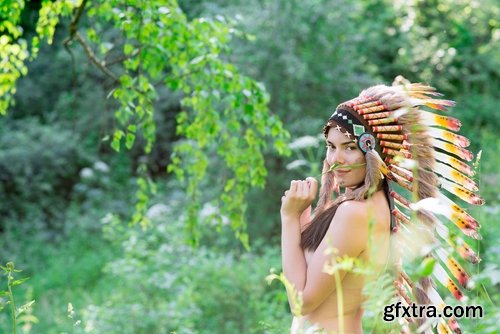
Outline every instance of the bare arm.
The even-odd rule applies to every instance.
[[[301,291],[305,285],[306,279],[307,265],[302,247],[300,246],[301,236],[299,221],[299,217],[282,216],[282,260],[283,272],[286,278],[292,285],[296,291]],[[291,308],[293,309],[292,301],[290,297],[291,291],[287,291]]]
[[[310,223],[311,219],[312,206],[310,205],[309,207],[304,210],[299,219],[300,225],[300,230],[301,232],[304,231],[308,224]]]
[[[281,214],[282,230],[282,261],[283,271],[286,278],[297,291],[302,291],[306,281],[307,266],[303,250],[300,245],[301,239],[301,229],[303,221],[310,211],[311,204],[315,197],[317,190],[317,182],[314,178],[309,178],[305,181],[292,181],[289,189],[282,198]],[[289,299],[291,305],[290,291],[288,291]]]

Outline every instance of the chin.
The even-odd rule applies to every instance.
[[[354,180],[349,180],[337,179],[337,183],[340,187],[349,188],[357,188],[363,184],[364,182],[364,180],[365,179],[357,181],[359,180],[352,181]]]

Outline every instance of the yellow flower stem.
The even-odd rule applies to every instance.
[[[336,281],[337,300],[339,315],[339,334],[344,334],[344,316],[343,299],[343,295],[342,291],[341,284],[340,276],[338,268],[334,271],[335,283]]]

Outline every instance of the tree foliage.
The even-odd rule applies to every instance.
[[[145,139],[144,150],[146,154],[151,152],[155,139],[156,124],[154,118],[154,108],[158,86],[165,85],[171,90],[182,92],[183,111],[177,116],[177,134],[183,137],[175,147],[169,169],[187,184],[187,194],[191,199],[187,217],[187,226],[196,241],[197,212],[200,206],[200,185],[206,174],[210,154],[215,153],[223,159],[227,171],[221,196],[216,201],[220,203],[221,214],[229,217],[237,236],[248,246],[244,223],[245,195],[250,187],[263,186],[266,174],[262,151],[267,145],[266,138],[274,138],[271,142],[280,155],[288,152],[284,141],[288,135],[278,117],[268,112],[269,96],[263,85],[240,73],[236,67],[226,60],[230,41],[237,32],[231,23],[222,18],[188,20],[175,1],[88,1],[43,1],[36,29],[38,35],[32,40],[31,56],[35,57],[39,39],[44,38],[51,43],[60,16],[72,15],[68,38],[65,43],[68,47],[77,41],[93,63],[112,80],[115,86],[110,94],[118,101],[119,106],[115,113],[118,125],[112,136],[111,146],[118,152],[123,144],[127,149],[131,149],[139,132]],[[27,73],[25,61],[28,57],[28,44],[23,38],[19,22],[24,3],[20,0],[3,4],[0,12],[5,20],[0,29],[7,34],[2,36],[2,58],[8,60],[2,68],[4,78],[1,92],[3,113],[11,102],[17,79]],[[142,181],[134,222],[146,223],[146,219],[141,213],[146,207],[144,200],[152,189],[151,182]],[[100,28],[110,23],[122,37],[114,43],[100,41]],[[121,65],[112,67],[99,57],[120,49]],[[80,21],[85,12],[88,16],[89,26],[85,33],[81,32]]]

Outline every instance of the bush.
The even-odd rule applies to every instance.
[[[276,283],[269,287],[265,280],[271,266],[279,266],[279,254],[277,249],[266,251],[262,257],[249,253],[238,256],[231,251],[215,252],[207,247],[193,248],[184,244],[183,226],[176,221],[167,206],[157,205],[151,211],[162,218],[156,220],[155,225],[148,230],[123,228],[115,217],[108,215],[105,226],[106,235],[113,240],[122,240],[123,256],[109,263],[105,270],[109,279],[115,282],[117,288],[112,290],[103,305],[90,305],[84,310],[83,323],[89,328],[93,328],[95,333],[169,333],[173,331],[177,333],[262,333],[265,328],[279,328],[282,333],[289,324],[289,314],[287,310],[286,294],[283,288]]]
[[[30,217],[29,221],[33,224],[37,221],[50,227],[55,227],[69,199],[73,186],[79,180],[78,171],[89,162],[89,158],[79,144],[79,138],[69,130],[56,125],[39,123],[36,119],[26,119],[22,121],[16,121],[3,125],[0,132],[0,198],[0,216],[7,217],[18,220]]]

